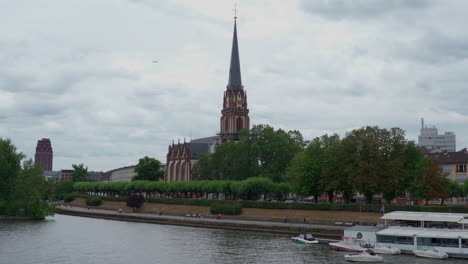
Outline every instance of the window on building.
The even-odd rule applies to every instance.
[[[464,174],[456,174],[456,181],[459,183],[463,183],[465,181],[466,177],[466,175]]]
[[[442,168],[443,168],[443,172],[447,173],[451,173],[452,169],[452,166],[450,165],[443,165]]]
[[[456,171],[459,172],[466,172],[466,164],[457,164],[456,167]]]

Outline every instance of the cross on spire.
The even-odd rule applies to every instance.
[[[237,8],[237,4],[235,3],[233,11],[234,11],[234,19],[237,19],[237,13],[238,9]]]

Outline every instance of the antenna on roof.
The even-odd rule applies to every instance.
[[[424,127],[424,118],[421,118],[421,125],[423,129]]]

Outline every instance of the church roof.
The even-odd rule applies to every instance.
[[[205,153],[209,153],[210,150],[209,145],[212,144],[219,139],[219,136],[211,136],[213,137],[208,137],[196,139],[192,140],[189,144],[192,158],[198,158],[201,154]]]
[[[196,139],[191,140],[190,144],[191,143],[212,143],[212,142],[217,140],[218,138],[219,140],[219,136],[210,136],[212,137],[208,137]]]
[[[228,90],[242,90],[243,88],[241,78],[240,63],[238,46],[237,35],[236,21],[235,19],[234,28],[233,39],[230,66],[229,79],[227,87]]]

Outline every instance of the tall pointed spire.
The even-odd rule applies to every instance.
[[[227,87],[228,90],[242,90],[243,88],[241,79],[240,64],[239,53],[238,49],[237,32],[236,23],[237,17],[235,17],[234,26],[233,41],[232,46],[231,57],[230,66],[229,79]]]

